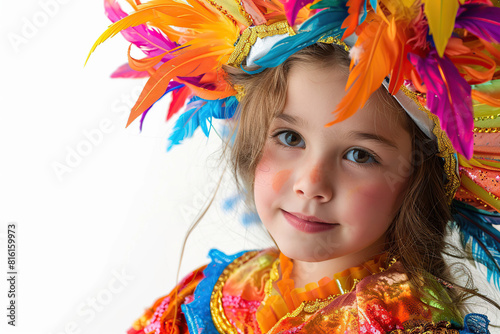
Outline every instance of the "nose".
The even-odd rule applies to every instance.
[[[307,164],[300,169],[298,171],[293,188],[294,191],[298,196],[303,198],[317,201],[321,203],[325,203],[331,200],[333,196],[333,186],[331,176],[332,171],[324,167],[327,167],[316,162],[311,164]]]

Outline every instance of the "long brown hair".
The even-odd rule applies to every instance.
[[[443,257],[443,253],[452,253],[459,257],[464,257],[457,248],[452,246],[445,241],[448,223],[452,218],[447,196],[444,189],[445,176],[441,158],[437,156],[438,150],[436,142],[428,138],[418,127],[389,93],[382,86],[370,99],[368,103],[374,103],[408,131],[412,139],[412,152],[411,171],[401,207],[387,231],[386,248],[390,258],[397,257],[404,267],[413,286],[423,293],[422,285],[435,283],[435,278],[450,283],[454,282]],[[239,104],[234,131],[234,141],[232,146],[227,145],[229,162],[238,187],[245,192],[248,205],[254,208],[253,193],[254,174],[264,146],[271,122],[284,108],[286,96],[288,74],[291,68],[299,64],[314,64],[322,69],[334,66],[336,70],[348,73],[350,60],[347,52],[341,46],[317,43],[294,54],[278,67],[268,69],[258,74],[251,75],[239,69],[224,67],[228,75],[227,80],[234,86],[244,90],[244,95]],[[451,299],[446,296],[434,296],[442,302],[456,305],[465,300],[467,295],[476,295],[488,301],[500,309],[498,304],[471,288],[466,288],[454,283],[457,289],[450,293]]]

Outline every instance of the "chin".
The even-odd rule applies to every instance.
[[[305,262],[320,262],[332,259],[340,256],[334,249],[317,244],[313,248],[308,245],[299,246],[295,244],[291,244],[281,245],[278,243],[279,248],[282,253],[289,258],[292,259]]]

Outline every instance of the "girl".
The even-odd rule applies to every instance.
[[[129,124],[167,92],[175,91],[169,117],[191,96],[187,112],[180,117],[170,143],[175,144],[190,134],[181,132],[198,124],[207,132],[207,119],[214,117],[235,120],[234,132],[228,142],[234,175],[278,248],[227,255],[213,249],[209,254],[213,262],[187,275],[169,295],[161,298],[138,319],[129,333],[436,333],[487,333],[488,318],[475,314],[465,316],[464,299],[473,293],[500,309],[496,301],[460,285],[443,259],[443,253],[457,252],[445,242],[448,226],[461,228],[464,243],[468,241],[477,261],[488,268],[490,281],[498,286],[498,257],[500,233],[490,225],[499,222],[499,138],[490,120],[500,105],[495,87],[498,57],[496,28],[479,24],[485,20],[498,25],[500,11],[489,3],[454,4],[450,35],[436,28],[449,26],[449,16],[441,16],[428,3],[391,1],[361,3],[324,0],[311,6],[273,1],[244,1],[233,6],[225,2],[178,2],[166,0],[145,4],[129,1],[136,11],[127,17],[114,1],[106,1],[108,15],[115,22],[97,43],[123,29],[125,37],[142,48],[149,57],[145,60],[128,59],[130,68],[151,76],[129,118]],[[475,103],[475,134],[472,138],[472,97]],[[161,31],[145,26],[137,26],[146,21]],[[121,67],[121,76],[131,71]]]

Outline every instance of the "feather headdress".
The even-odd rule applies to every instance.
[[[199,126],[208,136],[214,118],[229,119],[234,117],[241,93],[226,82],[223,65],[242,67],[250,74],[282,64],[292,53],[318,42],[340,43],[351,49],[351,62],[346,95],[333,112],[331,124],[345,120],[365,105],[371,95],[383,84],[427,135],[437,141],[447,178],[446,189],[454,213],[455,223],[462,231],[464,246],[471,251],[477,262],[486,267],[488,277],[500,289],[500,233],[492,226],[500,223],[500,8],[487,0],[229,0],[152,0],[143,4],[138,0],[126,0],[133,11],[127,15],[115,0],[105,0],[105,12],[113,23],[94,44],[90,53],[101,43],[120,32],[128,41],[145,54],[144,59],[134,59],[128,52],[128,63],[119,67],[111,76],[125,78],[149,78],[130,114],[127,125],[142,115],[141,122],[153,104],[167,94],[172,94],[172,102],[167,113],[167,121],[187,103],[186,112],[179,117],[170,138],[169,149],[191,135]]]

